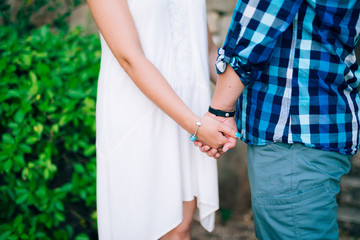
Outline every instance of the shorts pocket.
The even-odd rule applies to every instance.
[[[286,195],[273,197],[264,197],[253,199],[253,207],[254,217],[257,227],[257,234],[260,239],[317,239],[321,240],[328,239],[337,239],[338,233],[338,228],[336,220],[337,215],[336,192],[332,189],[330,181],[322,185],[301,190]]]
[[[291,204],[311,198],[324,192],[327,191],[327,187],[324,185],[322,185],[317,187],[300,191],[299,190],[293,193],[286,194],[279,196],[266,198],[268,197],[261,197],[253,199],[253,204],[258,205],[282,205]]]

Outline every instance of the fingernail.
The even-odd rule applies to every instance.
[[[241,135],[239,132],[236,132],[235,136],[240,139]]]

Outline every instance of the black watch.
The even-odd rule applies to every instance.
[[[215,109],[210,106],[209,107],[208,112],[214,114],[215,116],[228,117],[234,117],[235,115],[235,111],[231,112],[227,112],[220,110]]]

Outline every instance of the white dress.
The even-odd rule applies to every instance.
[[[218,207],[218,189],[216,161],[202,153],[190,142],[190,134],[180,127],[145,96],[134,84],[118,63],[101,35],[102,52],[101,67],[98,84],[97,113],[97,208],[99,239],[104,240],[135,240],[158,239],[178,225],[182,220],[182,201],[192,201],[196,196],[198,209],[197,215],[203,227],[210,231],[214,228],[214,214]],[[205,0],[127,0],[137,28],[145,55],[160,71],[183,101],[200,117],[206,112],[210,102],[210,97]]]

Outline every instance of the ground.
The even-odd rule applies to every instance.
[[[254,232],[254,227],[251,215],[251,212],[248,213],[234,216],[230,219],[224,223],[220,218],[218,214],[216,220],[216,225],[215,230],[211,233],[207,232],[204,228],[202,228],[199,222],[195,221],[193,226],[192,233],[192,240],[256,240]]]
[[[218,213],[216,220],[216,225],[215,230],[211,233],[207,232],[204,228],[202,228],[199,222],[195,221],[193,226],[192,233],[192,240],[256,240],[254,232],[254,227],[252,218],[251,211],[247,212],[247,213],[234,216],[225,223],[222,222]],[[356,240],[359,238],[347,236],[340,230],[340,236],[339,240]]]

